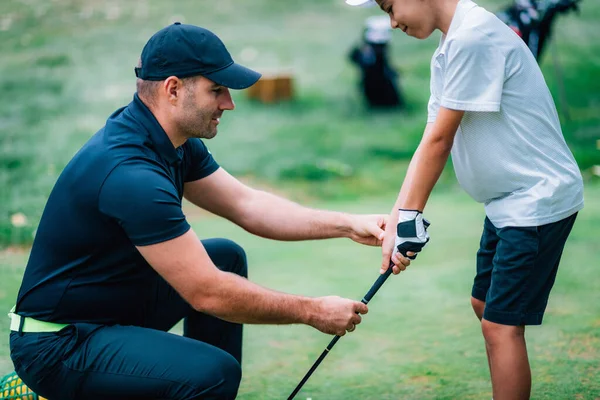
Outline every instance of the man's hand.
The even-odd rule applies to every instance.
[[[341,336],[345,335],[346,332],[352,332],[362,319],[360,315],[368,313],[368,307],[361,302],[347,299],[336,296],[327,296],[316,299],[316,306],[314,311],[308,320],[308,324],[324,333]]]
[[[384,238],[384,230],[387,224],[388,215],[351,215],[352,221],[350,226],[351,230],[349,237],[354,241],[358,243],[373,246],[381,246]]]
[[[410,265],[410,261],[415,259],[417,254],[426,245],[429,240],[427,229],[430,224],[423,217],[421,212],[417,210],[407,210],[401,209],[394,211],[390,217],[398,220],[398,224],[393,228],[390,223],[386,229],[384,241],[382,248],[382,263],[380,273],[384,273],[389,266],[391,260],[394,264],[392,273],[397,274],[404,270]]]

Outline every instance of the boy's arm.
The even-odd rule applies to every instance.
[[[382,248],[382,263],[381,267],[383,271],[387,270],[393,251],[396,234],[396,223],[399,209],[406,209],[423,211],[429,196],[446,163],[452,147],[455,135],[463,116],[464,112],[441,107],[434,123],[427,124],[423,137],[411,161],[399,194],[390,215]],[[395,264],[394,269],[395,275],[405,266],[399,266],[397,261],[403,257],[398,256],[393,259]],[[407,259],[402,264],[407,265]]]

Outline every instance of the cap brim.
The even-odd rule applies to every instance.
[[[376,2],[373,0],[345,0],[345,3],[351,6],[357,6],[366,7],[376,5]]]
[[[255,71],[236,63],[233,63],[227,67],[217,71],[207,74],[202,75],[218,84],[234,90],[246,89],[256,83],[262,75]]]

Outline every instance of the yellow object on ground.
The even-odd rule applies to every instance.
[[[30,389],[25,385],[15,372],[13,372],[1,378],[0,379],[0,400],[47,400],[36,394]]]

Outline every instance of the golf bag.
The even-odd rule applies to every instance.
[[[372,43],[366,42],[361,46],[355,47],[350,54],[350,60],[359,67],[361,72],[360,89],[369,107],[374,108],[390,108],[403,106],[403,101],[397,83],[399,75],[389,64],[387,55],[388,49],[387,43]]]
[[[552,33],[552,25],[557,15],[572,10],[578,11],[578,4],[581,0],[514,0],[514,3],[496,14],[499,18],[518,34],[524,41],[530,49],[538,62],[541,58],[545,45],[550,38]]]

